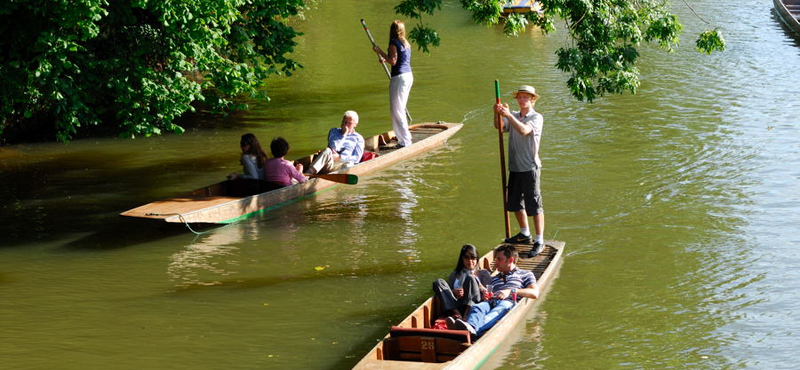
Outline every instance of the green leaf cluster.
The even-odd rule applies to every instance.
[[[440,37],[436,31],[422,23],[422,18],[423,14],[431,15],[437,10],[441,9],[441,0],[404,0],[394,8],[396,13],[415,19],[419,21],[408,34],[408,38],[415,41],[419,50],[428,53],[430,52],[430,46],[439,46],[440,42]]]
[[[715,30],[706,31],[700,34],[700,35],[696,41],[696,47],[698,51],[708,54],[710,54],[714,51],[725,51],[725,41],[719,29],[713,29]]]
[[[639,85],[639,72],[636,65],[639,55],[638,49],[642,42],[652,42],[669,52],[673,52],[679,43],[682,26],[675,15],[670,13],[669,4],[663,0],[540,0],[543,11],[503,15],[504,0],[460,0],[463,8],[471,11],[474,22],[488,26],[504,22],[503,29],[505,34],[515,36],[525,31],[530,23],[546,34],[556,31],[555,20],[563,20],[569,33],[569,44],[557,50],[557,68],[569,74],[568,85],[573,96],[582,101],[592,101],[608,93],[636,92]],[[422,14],[431,14],[440,8],[441,0],[404,0],[395,9],[398,13],[412,18],[421,19]],[[719,29],[701,33],[696,43],[698,50],[707,53],[724,50],[725,44]],[[423,51],[429,51],[429,45],[437,46],[441,41],[433,28],[418,25],[409,37]]]
[[[173,122],[186,111],[193,111],[192,103],[200,101],[219,112],[245,107],[235,103],[233,99],[244,94],[250,98],[268,99],[263,88],[266,78],[274,74],[290,74],[301,65],[286,56],[295,49],[297,33],[286,21],[303,9],[305,0],[186,0],[176,1],[130,0],[7,0],[0,3],[0,30],[4,36],[0,41],[0,136],[11,127],[49,121],[59,141],[68,141],[87,127],[101,124],[112,125],[121,136],[128,137],[157,135],[165,131],[182,132],[183,128]]]

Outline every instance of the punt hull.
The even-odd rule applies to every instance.
[[[183,195],[147,204],[121,213],[122,216],[161,220],[171,223],[211,223],[224,224],[233,222],[270,209],[295,199],[310,195],[338,184],[337,183],[319,178],[309,178],[307,182],[264,192],[257,191],[253,194],[228,194],[228,189],[233,187],[233,181],[228,180],[198,189]],[[411,146],[399,149],[391,147],[381,146],[380,141],[390,142],[395,134],[391,131],[365,139],[367,151],[377,152],[379,156],[351,167],[333,172],[364,175],[425,152],[441,145],[462,128],[464,124],[439,122],[417,124],[408,126],[416,140]],[[311,155],[297,160],[307,166],[311,162]],[[433,133],[417,141],[416,137],[424,133]]]
[[[800,0],[773,0],[774,6],[781,20],[791,28],[795,33],[800,34]]]
[[[530,309],[536,304],[537,300],[523,297],[499,322],[465,350],[451,360],[443,362],[429,362],[407,361],[386,359],[384,343],[391,337],[388,333],[353,369],[357,370],[422,370],[445,369],[450,370],[479,369],[485,362],[507,338],[507,334],[523,320]],[[556,276],[562,260],[565,242],[552,240],[546,242],[546,247],[541,253],[533,258],[525,259],[521,258],[518,267],[534,271],[540,291],[540,299]],[[436,318],[431,316],[436,312],[432,296],[401,322],[398,326],[405,328],[430,328]],[[491,251],[479,259],[479,266],[485,269],[491,267],[493,255]],[[531,245],[517,245],[519,252],[530,250]]]
[[[523,13],[534,12],[541,13],[542,11],[541,3],[536,0],[508,0],[503,7],[503,14],[508,15],[514,13]]]

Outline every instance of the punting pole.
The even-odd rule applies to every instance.
[[[494,117],[495,126],[498,128],[499,145],[500,161],[502,188],[503,204],[503,210],[505,226],[505,232],[506,238],[510,238],[510,224],[508,212],[506,210],[506,205],[508,201],[507,188],[507,184],[505,158],[505,149],[503,135],[502,119],[499,114],[495,110]],[[494,80],[495,86],[496,104],[500,104],[500,93],[499,80]]]
[[[373,48],[377,46],[376,45],[375,41],[364,20],[365,19],[360,19],[361,23],[367,35],[370,40],[373,47]],[[391,80],[391,74],[388,68],[384,63],[380,61],[380,56],[378,56],[378,59],[384,70],[388,78]],[[405,112],[409,123],[413,121],[412,117],[410,115],[406,107]]]

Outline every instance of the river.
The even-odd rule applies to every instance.
[[[442,35],[442,45],[429,55],[414,50],[415,82],[408,107],[415,121],[463,122],[465,127],[440,149],[360,179],[359,185],[342,186],[222,228],[201,227],[197,236],[183,227],[120,218],[118,212],[217,181],[238,168],[238,136],[253,131],[263,143],[278,135],[292,144],[289,157],[305,155],[325,143],[327,129],[337,125],[344,110],[355,109],[361,114],[360,133],[372,135],[389,129],[387,83],[358,21],[365,17],[380,45],[385,45],[394,1],[320,1],[296,26],[304,33],[294,57],[306,67],[294,76],[270,80],[271,103],[251,103],[251,110],[222,117],[199,115],[184,134],[149,138],[77,140],[68,144],[29,144],[0,148],[0,362],[5,369],[156,369],[350,369],[386,331],[429,295],[431,281],[448,273],[462,244],[472,243],[483,253],[499,243],[503,233],[496,132],[491,128],[494,79],[500,80],[504,100],[513,103],[510,93],[518,84],[534,84],[541,97],[536,107],[546,118],[541,154],[547,238],[566,241],[566,255],[559,275],[542,301],[486,367],[510,369],[795,369],[800,329],[798,282],[800,278],[800,131],[800,86],[788,72],[800,70],[800,42],[776,19],[769,0],[736,5],[720,0],[691,1],[708,26],[680,1],[673,6],[685,26],[682,45],[671,55],[647,45],[641,49],[642,83],[637,95],[608,96],[590,104],[574,101],[564,83],[568,77],[555,69],[555,50],[566,43],[563,30],[546,37],[534,29],[518,38],[503,37],[499,27],[476,26],[456,2],[447,2],[431,22]],[[723,30],[729,50],[708,56],[694,51],[695,34],[716,25]]]

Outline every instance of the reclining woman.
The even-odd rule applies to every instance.
[[[476,248],[470,244],[462,246],[456,267],[451,273],[446,281],[442,279],[437,279],[433,284],[433,290],[441,305],[442,314],[446,316],[453,316],[457,318],[461,318],[461,314],[465,312],[473,305],[483,301],[484,295],[487,290],[486,286],[491,282],[491,275],[489,271],[478,268],[478,257]]]

